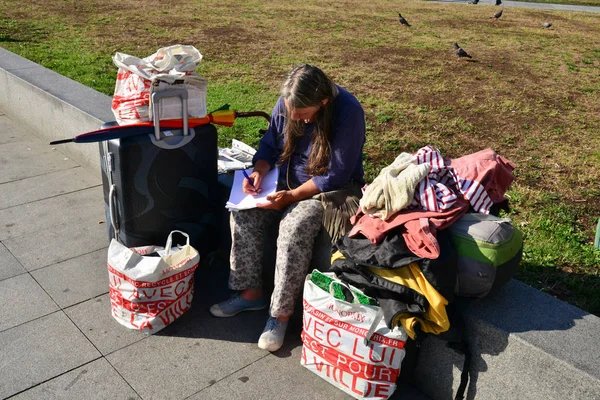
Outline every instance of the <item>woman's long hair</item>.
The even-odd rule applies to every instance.
[[[312,176],[324,174],[328,169],[331,158],[331,147],[330,142],[332,131],[333,100],[338,94],[338,88],[327,76],[323,71],[316,67],[308,64],[304,64],[296,67],[289,72],[281,88],[281,93],[290,108],[301,108],[312,107],[321,105],[323,100],[328,99],[327,103],[319,109],[315,117],[315,128],[313,133],[311,149],[307,164],[307,173]],[[288,114],[284,129],[284,146],[279,163],[280,165],[291,158],[299,138],[304,135],[305,125],[302,121],[292,121]]]

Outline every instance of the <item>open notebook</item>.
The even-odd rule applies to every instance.
[[[242,183],[245,178],[241,170],[236,170],[229,200],[226,204],[226,208],[231,211],[235,211],[254,208],[260,203],[268,203],[267,196],[276,192],[278,176],[280,175],[277,167],[275,167],[265,175],[261,183],[262,190],[260,194],[254,196],[243,192],[242,187]]]

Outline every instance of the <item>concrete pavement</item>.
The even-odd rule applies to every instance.
[[[0,399],[28,399],[343,399],[351,398],[300,366],[301,342],[297,331],[289,335],[285,348],[273,354],[260,350],[255,344],[267,318],[266,311],[247,313],[228,319],[218,319],[208,314],[208,305],[227,297],[227,262],[218,259],[202,263],[196,273],[196,289],[192,308],[171,326],[152,336],[124,328],[111,318],[106,258],[108,241],[106,229],[100,171],[76,162],[58,146],[53,147],[3,114],[0,110],[0,216],[0,319]],[[393,398],[427,399],[409,386],[404,386]]]
[[[509,1],[503,0],[500,7],[517,7],[549,10],[562,11],[588,12],[599,13],[600,11],[600,6],[592,6],[572,5],[562,4],[540,3],[531,2]],[[468,4],[473,0],[426,0],[433,2]],[[478,5],[495,5],[495,0],[483,0],[478,3]]]

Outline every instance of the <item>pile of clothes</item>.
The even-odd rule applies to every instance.
[[[425,146],[414,154],[401,153],[392,164],[383,169],[375,180],[365,188],[358,212],[351,219],[353,226],[350,232],[336,242],[330,270],[342,280],[364,291],[366,295],[377,299],[389,328],[401,324],[412,339],[420,331],[437,334],[447,331],[450,325],[445,307],[455,298],[458,257],[447,229],[467,212],[488,214],[506,203],[504,195],[513,181],[515,164],[490,149],[483,150],[457,159],[445,159],[433,146]]]

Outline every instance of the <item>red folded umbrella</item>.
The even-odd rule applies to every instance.
[[[118,125],[80,134],[73,138],[58,140],[50,142],[50,145],[54,145],[68,143],[89,143],[107,140],[116,139],[148,134],[148,127],[155,127],[152,121],[126,125]],[[232,126],[236,118],[260,116],[265,118],[270,122],[270,115],[262,111],[244,112],[238,112],[234,110],[217,110],[201,118],[188,118],[188,127],[191,128],[211,123],[226,126]],[[160,120],[160,130],[179,129],[183,127],[183,119]]]

